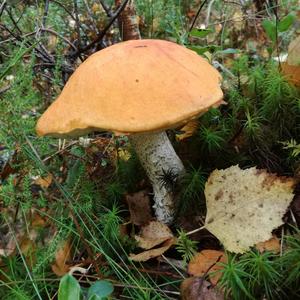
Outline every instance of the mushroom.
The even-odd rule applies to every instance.
[[[185,170],[181,161],[174,150],[165,130],[183,125],[192,119],[196,118],[213,106],[220,105],[223,95],[219,85],[221,76],[209,63],[194,52],[184,47],[171,42],[160,40],[131,40],[111,46],[92,55],[78,67],[65,86],[58,98],[50,106],[39,119],[36,128],[38,136],[50,135],[60,137],[71,136],[75,137],[100,129],[128,135],[131,142],[153,186],[154,198],[154,207],[157,219],[163,223],[170,224],[174,218],[174,196],[172,190],[162,182],[162,178],[170,172],[174,179],[184,174]]]

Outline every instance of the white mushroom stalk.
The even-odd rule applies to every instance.
[[[174,192],[171,187],[163,181],[165,174],[171,174],[174,179],[178,178],[184,174],[185,170],[183,165],[180,159],[177,155],[166,133],[161,131],[160,133],[149,133],[130,135],[129,138],[132,145],[133,145],[141,163],[145,170],[153,186],[154,198],[154,208],[157,219],[166,224],[170,224],[173,222],[175,213]]]

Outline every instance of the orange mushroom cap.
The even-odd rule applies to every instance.
[[[168,41],[158,40],[132,40],[113,45],[90,56],[86,61],[81,64],[70,78],[60,95],[45,112],[38,121],[36,129],[39,135],[69,136],[76,136],[96,130],[102,129],[122,133],[136,133],[160,131],[181,125],[194,118],[222,100],[223,95],[220,86],[221,75],[206,60],[187,48]]]

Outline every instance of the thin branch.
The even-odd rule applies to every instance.
[[[4,0],[1,4],[0,9],[0,18],[7,4],[6,0],[5,2]]]
[[[66,13],[76,22],[77,22],[76,16],[75,18],[71,11],[66,8],[63,4],[56,0],[49,0],[52,2],[56,4],[65,10]],[[80,23],[79,21],[78,25],[83,32],[85,32],[84,29]]]
[[[206,19],[205,24],[207,29],[209,23],[211,12],[212,6],[215,1],[216,0],[211,0],[208,6]]]
[[[193,28],[199,16],[202,9],[208,0],[204,0],[200,6],[196,14],[192,23],[190,27],[189,31],[190,33]]]
[[[68,44],[76,51],[78,51],[78,49],[73,43],[63,36],[55,31],[51,29],[47,28],[42,28],[38,30],[45,32],[48,32],[58,37],[64,41]]]
[[[93,13],[92,13],[90,8],[89,5],[86,0],[83,0],[84,3],[86,7],[87,13],[88,14],[92,24],[93,30],[97,32],[98,34],[99,32],[99,31],[95,22],[94,18]]]
[[[4,93],[10,89],[11,87],[11,85],[8,85],[2,88],[0,88],[0,94]]]
[[[42,27],[45,28],[48,14],[49,8],[49,0],[45,0],[45,6],[44,13],[42,21]]]
[[[98,37],[89,44],[83,48],[75,52],[70,54],[70,56],[77,56],[86,51],[90,49],[95,45],[101,41],[104,37],[111,26],[118,17],[123,10],[127,4],[129,0],[124,0],[122,4],[118,7],[116,11],[112,16],[108,23],[103,30],[98,36]]]
[[[81,39],[80,28],[80,24],[78,10],[77,0],[72,1],[74,2],[75,19],[76,28],[78,43],[78,49],[82,48],[81,47]]]
[[[16,21],[15,21],[11,11],[11,9],[9,9],[6,7],[5,6],[5,10],[7,13],[14,26],[21,35],[23,34]]]
[[[108,7],[104,2],[103,0],[98,0],[103,9],[107,15],[109,17],[113,16],[112,15],[111,11]]]

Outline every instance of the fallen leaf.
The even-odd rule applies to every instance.
[[[181,289],[181,299],[184,300],[224,300],[224,296],[223,295],[216,287],[212,287],[212,285],[207,281],[200,277],[192,277],[185,279],[181,284],[180,291]]]
[[[217,237],[228,251],[239,253],[243,253],[256,243],[270,239],[272,236],[272,230],[283,224],[282,218],[293,198],[293,190],[295,183],[294,178],[279,177],[273,174],[268,173],[264,170],[259,170],[254,167],[242,171],[238,166],[233,166],[223,170],[216,170],[212,172],[205,186],[205,194],[207,206],[207,213],[205,223],[205,228]]]
[[[183,140],[192,136],[196,132],[199,127],[199,123],[198,120],[191,120],[184,126],[180,129],[180,131],[181,133],[176,134],[176,140],[179,141]]]
[[[280,240],[275,236],[272,237],[272,238],[266,241],[257,243],[255,247],[261,253],[262,253],[266,251],[271,251],[275,253],[279,253],[280,251]]]
[[[14,236],[15,235],[9,232],[5,235],[5,238],[2,238],[1,242],[0,255],[1,256],[7,257],[15,253],[17,240],[20,240],[23,236],[23,234],[18,234],[18,233]]]
[[[118,158],[124,161],[128,161],[130,159],[131,155],[129,151],[123,148],[118,148],[117,152]]]
[[[281,69],[282,73],[286,76],[287,80],[292,84],[298,87],[300,87],[300,36],[296,38],[289,44],[288,49],[288,53],[287,60],[286,62],[281,64]]]
[[[291,42],[288,47],[288,54],[287,61],[288,65],[295,66],[300,66],[300,36],[299,36],[292,41]]]
[[[42,217],[38,212],[34,211],[31,219],[31,224],[32,228],[41,227],[42,227],[46,226],[47,222],[47,220],[45,216]]]
[[[208,273],[211,282],[214,285],[216,285],[222,275],[221,272],[217,272],[215,271],[220,271],[223,267],[218,264],[218,262],[225,263],[227,262],[227,257],[226,257],[224,252],[223,251],[211,250],[202,250],[202,251],[194,256],[189,263],[188,268],[188,272],[190,275],[197,276],[202,276]],[[216,272],[217,273],[213,274],[209,274],[214,272]]]
[[[126,200],[129,208],[130,216],[130,220],[133,224],[138,225],[143,225],[149,223],[153,218],[151,212],[150,199],[148,195],[147,191],[140,191],[138,192],[130,195],[130,194],[126,195]]]
[[[290,65],[286,63],[281,63],[281,71],[289,82],[297,87],[300,87],[300,66],[296,66]]]
[[[57,36],[53,34],[49,34],[48,37],[48,41],[47,50],[51,53],[53,53],[55,50],[57,46],[58,42],[58,38]]]
[[[24,236],[20,242],[19,247],[20,249],[22,254],[24,255],[27,265],[31,268],[33,267],[36,261],[36,257],[35,254],[36,250],[36,246],[34,240],[30,239],[28,236]]]
[[[137,241],[140,248],[148,250],[164,242],[169,239],[174,237],[171,231],[168,226],[160,222],[156,221],[151,221],[149,224],[141,228],[139,235],[136,235],[135,238]]]
[[[69,271],[70,267],[71,266],[67,264],[67,261],[71,259],[71,243],[70,239],[68,239],[64,242],[63,242],[57,251],[55,255],[55,261],[51,266],[52,270],[56,275],[61,276],[65,275]]]
[[[41,187],[46,189],[47,188],[51,185],[53,178],[54,177],[50,174],[48,174],[45,178],[40,177],[34,180],[34,184],[39,185]]]
[[[165,252],[174,244],[175,244],[176,238],[171,238],[169,239],[163,243],[161,247],[153,249],[137,254],[130,254],[129,258],[134,261],[139,262],[143,262],[149,260],[149,259],[157,257],[161,255]]]

